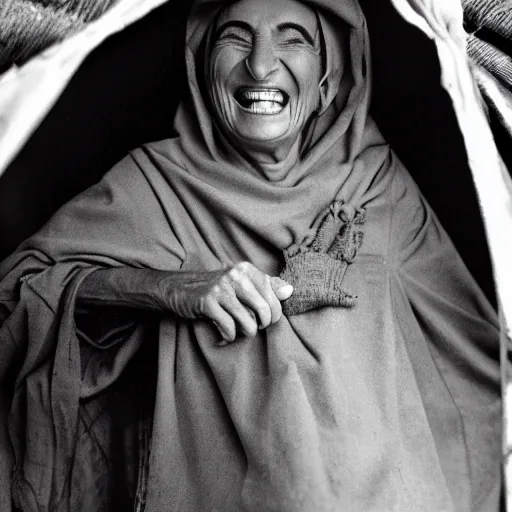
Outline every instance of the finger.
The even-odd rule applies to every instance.
[[[204,314],[212,321],[218,330],[224,342],[228,343],[234,341],[236,337],[236,325],[234,320],[231,315],[226,312],[222,306],[215,300],[209,300],[205,309]]]
[[[239,301],[234,292],[232,295],[225,294],[220,298],[219,303],[232,318],[236,323],[239,329],[245,336],[252,337],[256,335],[258,328],[255,315],[251,312]]]
[[[275,295],[281,301],[288,299],[292,295],[293,291],[293,286],[286,281],[278,277],[270,277],[271,285]]]
[[[265,287],[265,275],[254,267],[249,274],[242,274],[235,269],[230,272],[230,277],[233,279],[232,284],[234,290],[239,301],[257,315],[257,323],[260,328],[266,328],[272,322],[272,310],[267,298],[264,297],[261,292]],[[271,301],[273,293],[270,288],[269,296]],[[273,300],[276,301],[275,297]]]
[[[280,301],[274,291],[272,284],[272,278],[266,274],[260,273],[261,275],[254,279],[254,284],[257,289],[269,307],[270,315],[269,324],[263,326],[261,327],[266,327],[271,324],[276,323],[280,318],[282,314],[282,310]],[[285,281],[279,280],[285,285],[287,284]]]

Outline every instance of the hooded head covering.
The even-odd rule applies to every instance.
[[[352,161],[365,147],[363,136],[368,113],[370,93],[369,44],[364,18],[356,1],[345,2],[342,9],[333,1],[305,2],[315,10],[320,26],[324,73],[321,81],[323,85],[321,102],[323,113],[309,129],[311,133],[305,134],[304,139],[308,141],[307,148],[303,147],[301,163],[284,185],[290,186],[305,175],[334,144],[342,142],[347,153],[340,158],[340,163]],[[175,122],[175,127],[179,134],[188,136],[192,122],[202,135],[195,141],[206,147],[212,158],[222,162],[225,157],[220,151],[215,133],[215,125],[208,110],[208,101],[200,86],[203,70],[201,64],[209,59],[209,33],[213,31],[216,17],[221,9],[233,2],[211,1],[199,1],[194,3],[188,21],[186,43],[186,59],[189,87],[189,101],[182,103]]]
[[[349,2],[342,18],[333,15],[328,2],[309,3],[316,15],[320,31],[323,71],[318,92],[320,99],[320,115],[313,114],[313,121],[302,136],[301,164],[292,172],[295,180],[303,177],[319,158],[335,144],[344,139],[348,145],[347,162],[354,158],[363,148],[362,138],[369,105],[369,90],[370,76],[367,68],[369,48],[364,20],[356,2]],[[215,124],[208,112],[208,99],[203,87],[203,68],[207,69],[211,50],[211,41],[217,17],[224,7],[232,2],[200,2],[195,3],[188,20],[186,60],[192,105],[188,109],[184,103],[176,120],[175,127],[180,134],[188,134],[188,128],[184,118],[199,120],[202,139],[214,159],[226,157],[220,150]],[[277,181],[271,174],[279,170],[273,167],[265,177]],[[293,180],[288,180],[287,185],[293,184]],[[341,111],[345,114],[340,120]],[[312,147],[319,143],[314,151]]]

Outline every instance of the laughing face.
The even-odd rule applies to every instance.
[[[319,86],[322,70],[319,29],[315,13],[305,5],[293,0],[241,0],[227,7],[220,15],[215,28],[207,78],[207,87],[220,124],[225,132],[236,145],[250,151],[271,154],[276,161],[280,155],[286,155],[298,140],[301,132],[311,115],[319,107]]]

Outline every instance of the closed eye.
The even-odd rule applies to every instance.
[[[295,37],[297,38],[289,37],[288,37],[283,39],[282,43],[290,45],[307,44],[305,40],[303,38]]]
[[[283,39],[287,42],[297,42],[306,43],[313,47],[315,46],[314,39],[312,35],[308,31],[305,27],[295,23],[287,22],[289,23],[282,23],[277,26],[278,31],[284,36]]]
[[[281,35],[281,40],[288,42],[291,42],[306,43],[306,40],[299,34],[288,31]]]
[[[215,33],[214,40],[215,42],[225,40],[232,40],[244,43],[251,44],[253,37],[253,31],[249,24],[239,21],[229,21],[219,27]]]

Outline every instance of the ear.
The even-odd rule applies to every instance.
[[[333,100],[336,93],[334,90],[334,92],[329,90],[329,82],[326,75],[321,80],[319,86],[320,101],[318,115],[323,114],[327,109]]]

